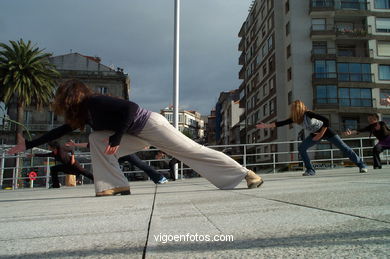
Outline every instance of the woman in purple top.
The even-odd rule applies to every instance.
[[[354,130],[348,130],[343,134],[347,135],[358,134],[362,132],[370,132],[370,138],[372,134],[378,139],[378,143],[373,147],[373,169],[381,169],[382,167],[380,158],[380,154],[383,150],[390,149],[390,130],[384,121],[379,121],[379,114],[370,114],[367,119],[368,119],[369,125],[365,128]]]
[[[94,94],[85,84],[77,80],[67,80],[57,90],[53,107],[55,114],[65,116],[65,124],[32,141],[27,141],[20,135],[17,145],[8,151],[11,155],[53,140],[62,136],[76,129],[84,129],[86,124],[90,125],[94,131],[89,136],[96,195],[100,196],[130,193],[128,181],[121,172],[118,161],[119,157],[137,152],[147,146],[152,145],[184,162],[220,189],[232,189],[245,178],[247,182],[248,188],[258,188],[263,182],[262,178],[239,164],[228,156],[222,153],[198,144],[184,135],[176,129],[161,115],[141,108],[136,103],[113,97]]]

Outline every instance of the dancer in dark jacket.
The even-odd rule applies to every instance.
[[[94,180],[92,173],[91,173],[81,166],[78,161],[74,157],[74,153],[73,149],[62,146],[56,141],[48,142],[50,153],[37,153],[28,156],[31,157],[53,157],[56,161],[61,163],[51,167],[50,166],[50,171],[52,182],[51,188],[60,188],[60,185],[58,177],[58,173],[61,172],[68,174],[76,175],[77,176],[82,175],[92,180]],[[71,155],[68,154],[71,153]]]
[[[333,131],[329,126],[329,120],[325,117],[308,110],[308,109],[302,101],[297,100],[292,103],[291,110],[291,117],[283,121],[271,123],[271,124],[260,123],[255,126],[260,129],[269,128],[273,128],[295,123],[301,125],[311,133],[299,146],[298,149],[306,168],[303,176],[312,176],[316,173],[314,168],[307,153],[308,149],[318,143],[323,139],[327,140],[337,147],[353,162],[359,167],[361,173],[366,173],[367,169],[361,158],[347,145],[343,142],[336,132]]]
[[[373,169],[381,169],[382,167],[380,157],[380,153],[387,149],[390,149],[390,130],[384,121],[379,121],[379,117],[378,114],[370,114],[367,119],[368,119],[369,125],[363,128],[355,130],[348,130],[343,133],[348,136],[350,135],[357,134],[364,132],[370,132],[370,138],[373,134],[378,140],[378,142],[373,148]]]

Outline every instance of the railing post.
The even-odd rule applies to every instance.
[[[49,162],[50,164],[50,159],[48,156],[46,160],[47,161],[46,168],[46,186],[47,190],[50,186],[49,187],[50,175],[50,167]]]
[[[331,150],[331,167],[333,170],[334,166],[334,156],[333,147]]]
[[[12,190],[15,190],[15,174],[16,168],[13,168],[13,172],[12,183]]]
[[[5,152],[2,153],[1,161],[0,182],[0,189],[3,189],[3,184],[4,174],[5,158]]]
[[[363,162],[364,160],[363,145],[363,141],[361,137],[360,139],[360,149],[359,150],[360,156],[362,160]]]
[[[276,171],[276,155],[277,154],[273,153],[273,172],[275,175]]]
[[[244,154],[243,161],[243,165],[245,168],[247,163],[246,158],[246,154],[247,156],[246,151],[246,144],[244,144]]]
[[[14,172],[13,179],[13,183],[14,189],[18,189],[18,174],[20,165],[19,154],[18,154],[16,158],[16,166]]]
[[[183,162],[179,163],[181,164],[181,170],[180,168],[181,172],[181,180],[183,180],[183,169],[184,171],[183,167],[184,169]]]

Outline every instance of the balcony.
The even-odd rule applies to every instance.
[[[313,73],[312,75],[312,79],[315,80],[322,80],[327,81],[332,80],[338,82],[374,82],[374,74],[370,73],[343,73],[329,72],[326,72],[322,73]]]
[[[368,36],[368,27],[364,25],[358,25],[354,27],[356,28],[351,29],[345,28],[336,28],[336,35],[337,37],[346,38],[364,38]]]
[[[245,79],[245,66],[243,66],[239,72],[239,79]]]
[[[337,25],[331,24],[315,24],[311,26],[310,36],[312,37],[319,36],[325,36],[329,37],[330,36],[339,38],[343,39],[343,38],[347,39],[354,38],[361,38],[366,39],[370,33],[367,26],[359,24],[354,26],[355,28],[351,29],[347,28],[338,28]]]
[[[239,65],[244,65],[245,63],[245,52],[242,52],[239,58]]]
[[[315,109],[337,109],[344,108],[348,109],[349,108],[376,108],[376,99],[370,98],[316,98],[318,99],[314,99],[314,103]]]
[[[368,2],[366,1],[358,1],[360,2],[352,1],[351,1],[329,0],[314,0],[310,1],[310,12],[317,12],[330,11],[343,10],[364,11],[368,10]]]
[[[239,51],[243,51],[244,49],[245,41],[245,37],[241,38],[241,39],[239,43],[238,49]]]
[[[340,58],[336,60],[338,61],[340,60],[348,62],[353,62],[357,60],[358,62],[363,58],[372,58],[373,56],[373,51],[372,49],[362,48],[348,48],[342,47],[334,48],[320,47],[318,48],[313,48],[311,52],[311,60],[313,61],[319,59],[333,59]]]
[[[311,26],[310,36],[312,37],[315,36],[335,36],[336,32],[335,26],[334,25],[320,24],[315,24]]]

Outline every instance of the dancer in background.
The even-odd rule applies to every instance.
[[[380,153],[387,149],[390,149],[390,130],[384,121],[379,121],[379,117],[378,114],[371,114],[367,117],[369,124],[367,127],[355,130],[348,130],[343,133],[348,136],[350,135],[357,134],[364,132],[370,132],[370,138],[372,134],[378,139],[378,143],[373,147],[373,169],[381,169],[382,167],[380,157]]]
[[[306,169],[302,176],[312,176],[316,174],[315,170],[307,153],[307,150],[324,139],[330,142],[338,148],[353,162],[359,167],[359,173],[366,173],[367,169],[361,158],[347,145],[340,138],[329,126],[329,120],[325,117],[308,110],[308,109],[302,101],[296,99],[291,106],[291,117],[283,121],[275,122],[270,124],[260,123],[255,126],[260,129],[280,127],[286,125],[294,123],[301,125],[311,133],[298,147],[299,152],[305,165]]]
[[[60,185],[58,177],[58,173],[61,172],[68,174],[76,175],[77,176],[82,175],[92,180],[93,182],[94,178],[93,175],[79,164],[77,160],[75,160],[74,154],[74,150],[66,147],[61,146],[58,142],[54,141],[48,143],[48,147],[51,152],[49,153],[43,153],[29,154],[28,157],[53,157],[56,161],[62,163],[57,165],[50,167],[50,171],[52,182],[51,188],[60,188]],[[71,155],[68,154],[71,153]]]
[[[32,141],[27,141],[19,135],[17,145],[9,150],[9,154],[20,152],[56,139],[77,129],[84,129],[86,124],[90,125],[94,131],[89,135],[89,139],[95,183],[96,196],[106,195],[125,194],[130,194],[129,183],[122,173],[118,161],[119,157],[137,152],[147,146],[154,146],[185,163],[220,189],[231,189],[238,185],[242,180],[246,178],[248,188],[256,188],[261,186],[263,182],[262,178],[250,170],[242,166],[228,156],[222,153],[196,143],[177,130],[162,115],[144,109],[133,102],[108,96],[94,94],[85,84],[78,80],[67,80],[57,90],[54,103],[54,113],[65,116],[65,124],[48,132],[39,138]]]

